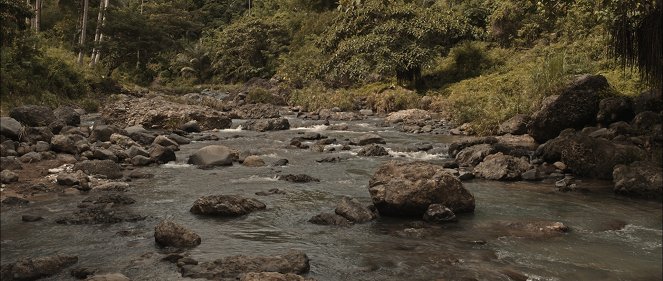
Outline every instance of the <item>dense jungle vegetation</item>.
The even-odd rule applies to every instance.
[[[635,95],[654,86],[660,90],[661,72],[661,1],[560,0],[548,1],[520,0],[215,0],[29,0],[0,0],[0,15],[2,22],[2,72],[1,97],[3,111],[18,104],[46,104],[77,103],[90,111],[99,105],[100,97],[119,91],[118,84],[128,88],[136,85],[176,93],[183,93],[204,88],[233,91],[248,91],[253,100],[265,102],[279,101],[311,110],[335,106],[345,110],[356,109],[357,99],[367,102],[377,111],[388,111],[414,107],[421,107],[447,113],[458,123],[471,122],[478,132],[489,132],[502,121],[516,114],[531,112],[543,97],[552,93],[574,75],[588,73],[604,75],[620,94]]]

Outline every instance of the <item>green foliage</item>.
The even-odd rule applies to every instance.
[[[321,82],[314,82],[311,86],[304,89],[295,90],[292,94],[289,101],[291,105],[301,106],[310,111],[326,108],[338,107],[343,110],[358,110],[357,106],[363,103],[370,108],[377,112],[384,113],[405,109],[414,108],[418,105],[420,97],[416,92],[388,83],[372,83],[359,88],[351,89],[334,89],[326,88]]]
[[[223,82],[233,82],[246,81],[252,77],[270,78],[276,71],[279,55],[287,51],[290,35],[280,17],[263,19],[257,18],[245,18],[232,24],[224,29],[213,32],[209,37],[203,39],[206,45],[215,48],[212,61],[215,75]]]
[[[440,9],[424,8],[405,1],[390,1],[370,0],[356,3],[350,8],[341,8],[344,12],[338,14],[336,19],[320,38],[319,45],[328,58],[323,64],[324,80],[333,86],[348,86],[362,82],[372,76],[381,79],[395,77],[404,82],[415,82],[420,76],[422,68],[437,54],[452,46],[456,42],[471,35],[470,28],[462,18],[456,18],[450,13]]]
[[[26,3],[22,1],[8,0],[0,0],[0,24],[0,41],[3,47],[11,46],[17,37],[20,37],[22,31],[28,28],[27,27],[25,19],[31,17],[32,13],[30,7],[26,5]]]
[[[499,48],[489,49],[489,45],[484,42],[476,41],[470,41],[462,43],[451,49],[448,56],[437,58],[433,67],[424,71],[422,89],[429,89],[442,88],[449,84],[491,72],[503,65],[506,57],[513,54],[507,50]]]

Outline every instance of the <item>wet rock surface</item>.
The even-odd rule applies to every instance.
[[[375,206],[381,215],[422,217],[428,208],[430,204],[443,204],[458,213],[463,212],[473,212],[475,205],[475,200],[471,193],[465,189],[457,178],[447,172],[440,166],[421,162],[407,163],[399,163],[391,161],[380,166],[369,181],[369,191]]]
[[[155,242],[161,246],[169,246],[181,248],[186,247],[194,247],[200,245],[201,241],[201,237],[194,232],[188,229],[181,225],[169,220],[165,220],[160,222],[156,227],[155,225],[154,234]]]
[[[231,217],[245,215],[257,210],[261,210],[266,208],[265,204],[255,199],[242,197],[235,195],[211,195],[209,196],[203,196],[196,200],[190,210],[193,214],[227,217]]]
[[[180,267],[182,277],[197,278],[202,278],[212,280],[219,280],[225,278],[237,278],[243,274],[261,272],[277,272],[283,274],[293,273],[294,274],[300,274],[308,272],[310,268],[308,256],[303,252],[294,250],[290,250],[281,255],[267,256],[246,256],[242,255],[236,256],[232,256],[218,259],[212,262],[202,262],[196,265],[184,265]]]
[[[73,256],[58,255],[54,256],[50,256],[31,258],[24,258],[13,263],[2,265],[0,272],[1,279],[10,281],[13,280],[35,280],[54,275],[66,268],[78,262],[78,256]]]

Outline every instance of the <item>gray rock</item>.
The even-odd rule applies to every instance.
[[[189,229],[174,222],[168,220],[164,220],[159,223],[155,228],[154,233],[155,242],[161,246],[168,247],[168,246],[180,248],[193,247],[200,245],[201,239],[199,235]]]
[[[112,151],[108,149],[98,148],[93,151],[93,156],[92,154],[93,159],[104,160],[111,160],[114,162],[118,162],[118,158],[113,151]]]
[[[75,108],[68,106],[60,106],[53,111],[54,114],[57,119],[62,121],[63,122],[67,125],[72,126],[79,126],[80,124],[81,115],[75,110]]]
[[[278,178],[279,180],[292,182],[297,183],[305,183],[315,181],[315,182],[319,182],[320,180],[318,179],[305,174],[287,174],[285,175],[280,175]]]
[[[72,186],[77,185],[81,183],[80,179],[74,174],[59,174],[56,179],[56,182],[60,185],[68,186]]]
[[[386,143],[384,139],[380,136],[376,134],[370,133],[359,136],[356,142],[358,145],[362,146],[370,144],[384,144]]]
[[[244,124],[245,129],[250,130],[261,132],[269,131],[282,130],[287,130],[290,128],[290,124],[286,118],[275,118],[271,119],[266,119],[250,120],[245,123]]]
[[[651,162],[640,161],[627,165],[616,165],[613,172],[614,191],[617,193],[627,195],[655,199],[660,199],[663,195],[663,168],[655,163]]]
[[[75,170],[80,170],[84,172],[89,175],[99,175],[105,177],[109,179],[117,179],[123,177],[122,173],[121,168],[118,164],[111,160],[86,160],[75,164],[73,168]]]
[[[272,166],[286,166],[289,162],[289,160],[287,159],[280,159],[276,160],[273,164],[272,162]]]
[[[188,160],[189,164],[195,165],[203,167],[224,166],[232,165],[233,159],[234,161],[236,157],[228,147],[221,145],[210,145],[212,146],[207,146],[200,149],[191,155]]]
[[[540,172],[538,168],[533,168],[526,171],[521,174],[521,178],[526,181],[538,181],[543,179],[544,177],[544,175]]]
[[[149,152],[140,147],[136,145],[134,145],[127,149],[126,152],[127,156],[130,158],[140,155],[140,156],[149,157]]]
[[[42,161],[43,158],[41,154],[36,152],[29,152],[23,155],[19,158],[21,162],[26,163],[34,163]]]
[[[82,203],[78,205],[78,209],[71,214],[56,219],[56,223],[63,224],[71,224],[75,225],[88,224],[111,224],[125,222],[134,222],[144,220],[146,217],[135,214],[129,210],[126,206],[135,203],[135,200],[122,194],[111,193],[98,196],[93,196],[85,199]]]
[[[475,167],[474,172],[477,177],[493,180],[517,180],[521,178],[521,174],[530,168],[529,162],[521,158],[506,155],[499,153],[487,156],[484,161]]]
[[[191,141],[190,139],[180,135],[173,133],[172,133],[168,135],[168,138],[174,141],[178,144],[180,145],[184,144],[188,144],[192,142]]]
[[[323,225],[347,226],[348,226],[352,224],[353,223],[344,217],[334,213],[322,213],[312,217],[312,218],[307,221],[314,224]]]
[[[574,128],[578,129],[590,124],[595,123],[597,114],[599,110],[599,94],[610,89],[610,86],[605,77],[598,75],[594,76],[590,75],[584,75],[575,80],[572,84],[562,90],[560,96],[552,97],[546,100],[540,110],[534,113],[528,126],[528,134],[534,138],[537,142],[542,143],[558,136],[561,131],[567,128]]]
[[[617,144],[602,138],[593,138],[571,130],[561,133],[559,137],[551,140],[540,146],[537,150],[536,155],[549,163],[560,161],[566,164],[568,168],[575,174],[580,176],[603,179],[612,179],[613,169],[617,164],[628,164],[636,161],[645,159],[645,152],[637,146]]]
[[[404,216],[421,218],[431,204],[440,203],[450,208],[457,213],[474,211],[475,203],[473,195],[463,187],[462,183],[454,176],[446,171],[443,167],[423,162],[401,163],[390,161],[380,166],[369,181],[369,191],[375,206],[381,215],[390,216]]]
[[[48,256],[32,258],[23,258],[13,263],[2,265],[0,276],[2,280],[10,281],[15,280],[35,280],[57,274],[63,269],[68,267],[78,262],[78,257],[76,256],[54,255],[56,256]]]
[[[74,140],[74,138],[69,135],[56,135],[52,137],[51,142],[51,147],[53,151],[67,153],[72,154],[76,154],[78,153],[78,149]]]
[[[18,175],[10,170],[4,170],[0,171],[0,182],[4,184],[13,183],[13,182],[17,182],[19,179]]]
[[[50,128],[46,127],[26,127],[24,133],[24,134],[22,139],[26,142],[34,144],[40,141],[50,142],[53,136],[54,136]]]
[[[35,145],[35,151],[38,152],[45,152],[50,150],[50,144],[47,142],[42,141],[38,141]]]
[[[522,114],[517,114],[506,121],[499,125],[498,132],[501,135],[505,134],[520,135],[527,133],[527,125],[530,119],[528,115]]]
[[[158,145],[154,145],[149,151],[150,158],[156,163],[167,163],[172,161],[176,161],[176,154],[171,148]]]
[[[154,140],[152,144],[155,145],[160,145],[166,147],[170,147],[174,149],[179,149],[179,144],[173,140],[172,140],[165,136],[161,135],[158,135]]]
[[[137,155],[131,158],[131,164],[135,166],[146,166],[152,163],[153,162],[151,158],[141,155]]]
[[[242,197],[234,195],[211,195],[209,196],[203,196],[196,200],[190,210],[191,213],[202,215],[208,215],[226,217],[231,217],[245,215],[257,210],[261,210],[266,208],[265,204],[255,199]]]
[[[10,111],[10,117],[30,127],[44,126],[48,126],[52,121],[56,119],[55,115],[51,109],[45,106],[28,105],[14,108]]]
[[[495,150],[491,144],[480,144],[476,145],[470,146],[463,149],[456,155],[455,162],[460,166],[464,167],[475,166],[481,162],[482,162],[485,157],[495,152]]]
[[[596,119],[598,122],[606,126],[612,123],[620,121],[624,121],[629,122],[633,118],[635,114],[633,110],[633,104],[630,98],[622,96],[615,97],[610,97],[602,99],[599,103],[599,108]]]
[[[124,135],[126,132],[119,128],[115,126],[109,125],[95,125],[93,127],[89,138],[91,142],[101,141],[102,142],[110,141],[110,139],[111,135],[116,133]]]
[[[197,121],[193,120],[183,124],[180,128],[180,129],[186,132],[201,132],[201,130],[200,126]]]
[[[11,157],[0,157],[0,170],[17,170],[22,169],[22,165],[18,158],[17,158],[13,156],[9,156]]]
[[[481,144],[493,144],[498,142],[498,139],[494,137],[475,137],[473,138],[469,138],[454,142],[450,144],[448,149],[448,153],[450,157],[455,158],[459,152],[468,147]]]
[[[0,135],[1,135],[13,140],[18,140],[21,135],[23,131],[23,127],[20,122],[10,117],[0,117]]]
[[[242,162],[242,165],[249,167],[258,167],[265,166],[265,163],[260,156],[254,155],[249,155],[251,156],[247,156]]]
[[[458,220],[452,210],[441,204],[431,204],[426,211],[423,216],[423,220],[429,222],[438,223],[454,222]]]
[[[242,255],[225,257],[211,262],[203,262],[196,265],[182,265],[180,269],[183,277],[196,278],[203,278],[219,280],[227,279],[232,280],[238,279],[240,275],[253,272],[278,272],[284,274],[291,273],[298,274],[307,273],[310,269],[309,258],[302,251],[291,250],[279,255],[269,256],[246,256]]]
[[[377,215],[375,211],[363,206],[357,199],[344,196],[338,204],[335,210],[335,213],[355,223],[362,223],[370,221],[376,219]]]
[[[379,145],[374,144],[370,144],[368,145],[363,147],[357,154],[359,156],[385,156],[389,155],[388,151],[383,147]]]

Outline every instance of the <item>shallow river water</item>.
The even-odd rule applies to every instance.
[[[434,151],[442,151],[456,137],[408,134],[374,125],[378,120],[348,122],[348,131],[333,131],[322,125],[299,127],[303,121],[292,119],[293,130],[263,133],[232,129],[215,132],[222,139],[185,145],[177,152],[178,162],[142,169],[156,176],[151,179],[134,180],[127,194],[138,201],[129,208],[148,217],[145,221],[105,225],[61,225],[54,222],[56,217],[72,212],[85,196],[62,196],[36,202],[26,207],[3,210],[1,214],[1,256],[3,264],[22,258],[60,253],[79,256],[78,266],[92,267],[101,272],[120,272],[135,280],[182,280],[174,264],[158,261],[162,256],[153,239],[153,227],[162,219],[171,218],[202,236],[202,244],[188,252],[198,261],[209,261],[229,255],[261,255],[278,254],[288,249],[304,250],[311,260],[311,271],[307,276],[320,280],[494,280],[509,280],[509,271],[527,275],[530,280],[661,280],[663,256],[661,247],[663,223],[661,203],[625,198],[610,193],[610,182],[580,182],[592,191],[587,193],[564,193],[555,191],[553,183],[500,182],[477,180],[465,181],[464,185],[476,198],[475,214],[460,215],[458,223],[429,227],[423,232],[411,231],[413,220],[386,218],[349,227],[318,226],[306,221],[320,212],[332,212],[344,194],[369,204],[368,181],[378,164],[391,159],[437,161],[445,159],[445,154],[396,152],[396,147],[421,142],[433,143]],[[357,157],[355,151],[324,153],[287,147],[290,139],[308,131],[316,131],[339,140],[354,138],[366,132],[376,132],[386,139],[392,157]],[[268,205],[266,210],[231,219],[206,218],[193,215],[188,210],[198,197],[211,194],[234,194],[257,198]],[[259,154],[269,166],[254,168],[239,165],[203,170],[185,164],[189,154],[209,144],[223,144],[241,151],[250,150]],[[490,225],[498,221],[526,222],[539,220],[559,221],[572,228],[569,233],[549,238],[508,237]],[[275,180],[278,174],[303,173],[319,178],[321,182],[293,183]],[[340,155],[349,158],[336,163],[318,163],[314,161],[330,155]],[[28,224],[21,221],[22,214],[39,214],[46,219]],[[259,197],[253,193],[273,188],[282,190],[287,193]],[[281,158],[289,159],[289,166],[271,167],[270,163]],[[72,280],[66,271],[47,280]],[[627,223],[623,228],[610,227],[621,222]],[[117,235],[121,230],[129,235]],[[235,120],[236,127],[242,120]]]

